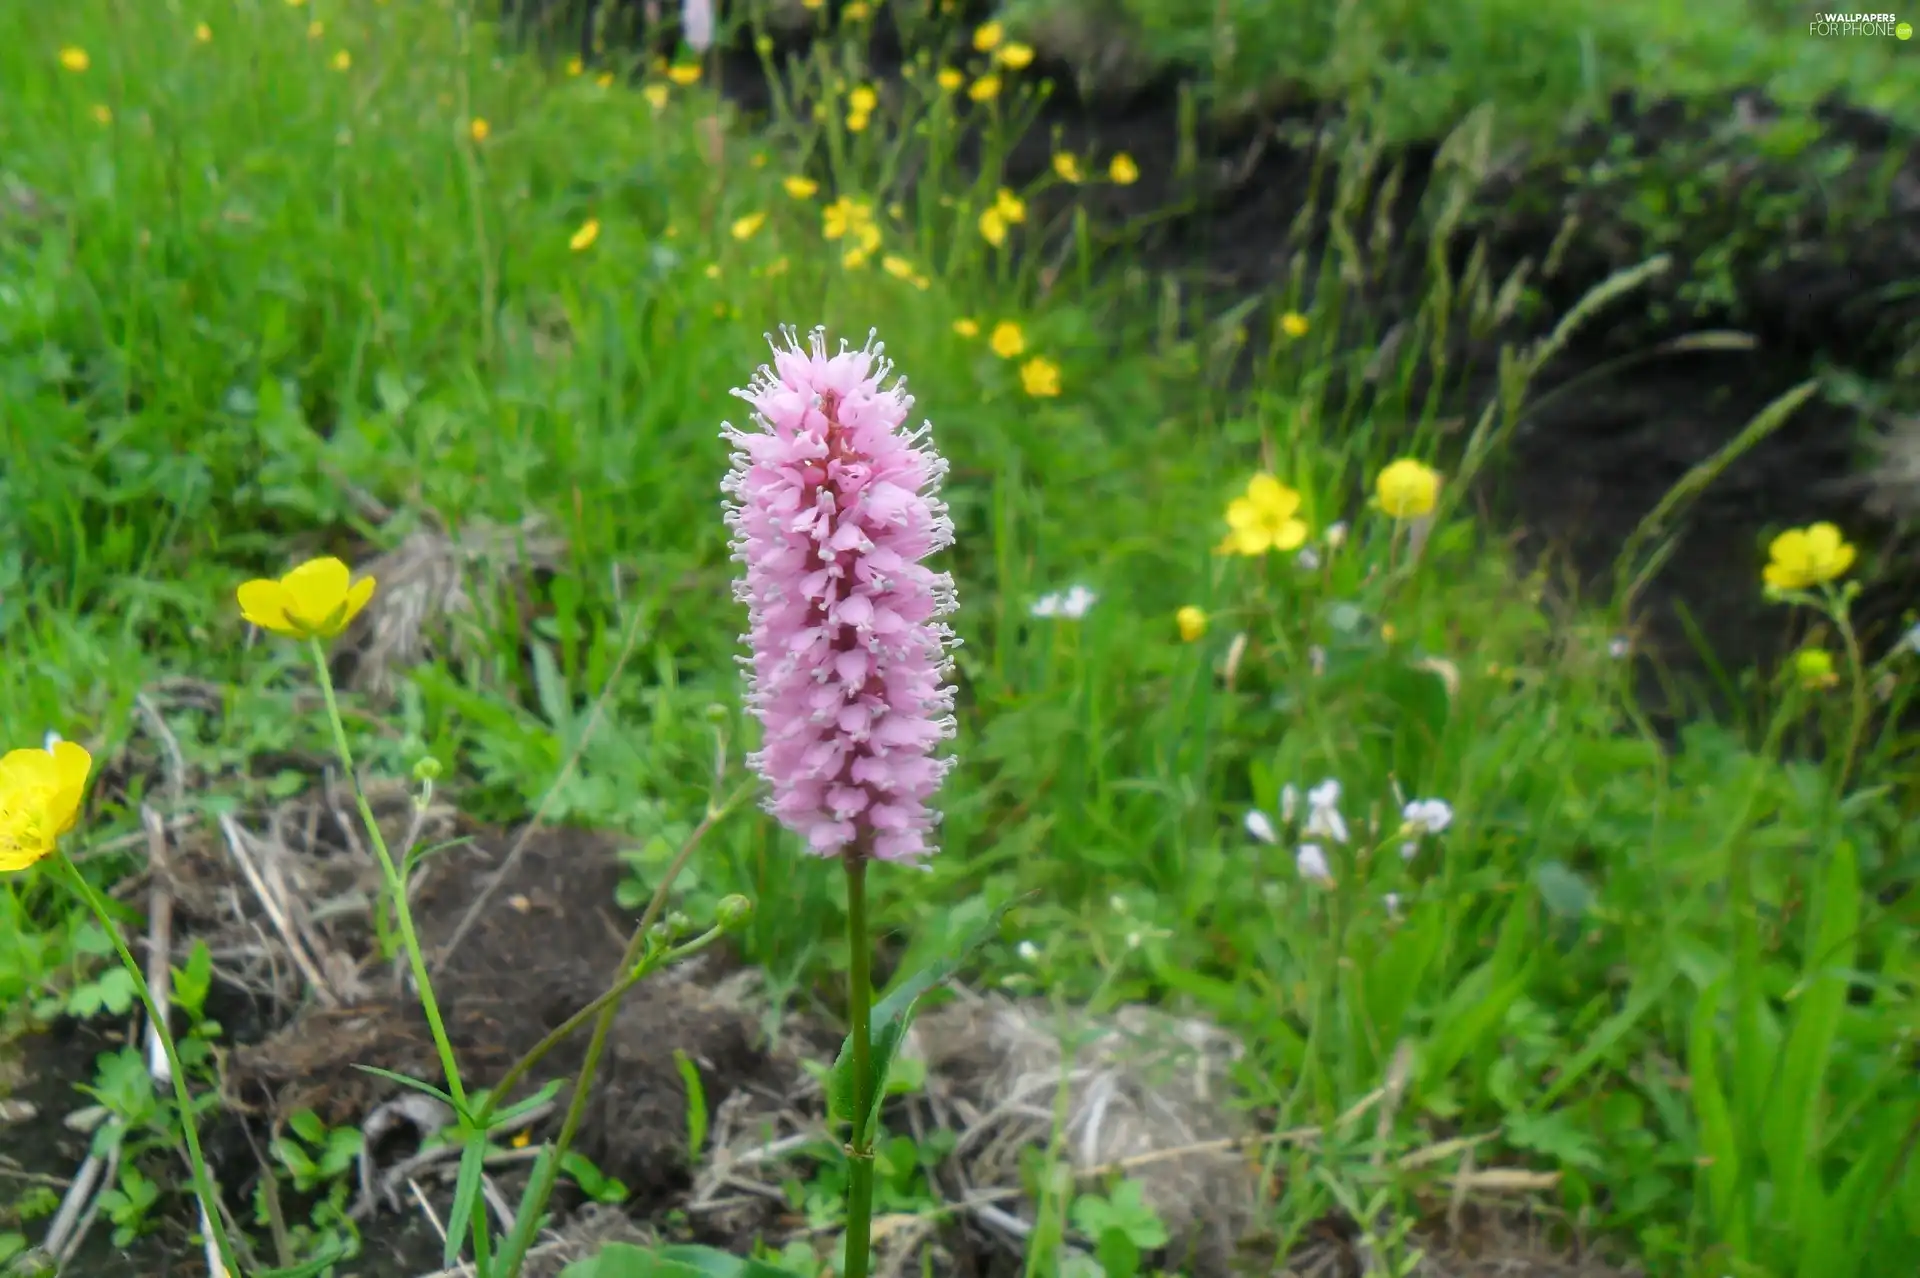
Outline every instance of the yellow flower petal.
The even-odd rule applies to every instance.
[[[1176,623],[1183,642],[1192,643],[1204,636],[1208,625],[1208,618],[1206,612],[1196,606],[1189,605],[1179,609],[1176,614]]]
[[[55,835],[64,834],[73,828],[77,823],[92,762],[91,755],[75,742],[63,740],[56,743],[51,752],[56,787],[51,802],[49,815]]]
[[[286,592],[278,580],[255,579],[244,583],[238,588],[237,595],[243,618],[254,626],[276,633],[293,634],[294,628],[288,616]]]

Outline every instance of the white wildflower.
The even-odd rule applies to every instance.
[[[1291,825],[1296,817],[1299,798],[1299,791],[1293,783],[1286,783],[1282,788],[1280,795],[1280,816],[1284,824]]]
[[[1270,820],[1265,813],[1257,809],[1251,809],[1245,814],[1244,825],[1247,835],[1260,842],[1271,845],[1277,843],[1277,834]]]
[[[1296,853],[1296,868],[1301,878],[1329,885],[1333,880],[1324,851],[1316,844],[1301,844]]]
[[[1301,571],[1311,572],[1319,569],[1322,561],[1317,551],[1313,547],[1309,546],[1301,549],[1296,556],[1296,565]]]
[[[1348,532],[1347,524],[1343,521],[1336,521],[1328,526],[1325,530],[1323,536],[1325,544],[1330,551],[1338,550],[1343,546],[1347,538]]]
[[[1304,831],[1308,836],[1328,839],[1344,845],[1349,839],[1348,828],[1337,807],[1341,788],[1336,780],[1328,779],[1308,793],[1309,812]]]

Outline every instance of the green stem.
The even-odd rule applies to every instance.
[[[412,919],[404,880],[394,863],[378,823],[358,779],[322,644],[317,638],[309,641],[336,749],[361,818],[377,856],[392,902],[403,946],[447,1082],[448,1091],[461,1118],[468,1118],[467,1102],[457,1063],[433,989]]]
[[[489,1092],[474,1116],[474,1126],[485,1128],[501,1101],[524,1076],[548,1054],[610,1004],[620,999],[628,990],[654,972],[690,956],[706,948],[725,934],[725,928],[715,927],[681,946],[638,961],[611,987],[571,1016],[516,1062]]]
[[[168,1065],[193,1175],[195,1191],[200,1200],[222,1262],[231,1278],[240,1278],[242,1273],[233,1248],[223,1229],[219,1198],[200,1144],[186,1070],[178,1056],[172,1034],[155,1004],[143,970],[126,946],[118,928],[105,903],[68,857],[56,847],[53,855],[77,892],[99,921],[132,980],[164,1052]]]
[[[492,1278],[516,1278],[559,1173],[561,1162],[582,1122],[589,1093],[619,1003],[618,995],[601,998],[580,1073],[573,1087],[561,1128],[550,1157],[540,1160],[523,1199],[521,1215],[512,1234],[503,1247]],[[641,967],[647,935],[664,910],[672,884],[706,833],[749,792],[744,786],[719,807],[710,806],[669,865],[631,936],[619,967],[622,981]],[[494,1097],[504,1097],[508,1085],[531,1068],[531,1060],[518,1063],[492,1091],[488,1106],[489,1114]],[[552,1047],[544,1042],[534,1050],[543,1054]]]
[[[1835,784],[1836,801],[1842,798],[1858,753],[1860,741],[1868,716],[1867,673],[1862,654],[1844,602],[1834,606],[1832,614],[1839,630],[1849,658],[1850,688],[1850,723],[1839,774]]]
[[[874,1105],[871,1034],[871,977],[865,887],[866,858],[857,847],[843,858],[846,873],[849,952],[849,1013],[854,1083],[854,1105],[849,1148],[849,1182],[845,1245],[844,1278],[866,1278],[869,1260],[873,1182],[872,1130],[867,1119]]]

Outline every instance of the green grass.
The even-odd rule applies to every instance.
[[[1034,893],[980,973],[1069,998],[1181,1000],[1248,1036],[1242,1088],[1282,1126],[1328,1122],[1380,1085],[1402,1043],[1416,1064],[1379,1151],[1367,1129],[1285,1157],[1272,1224],[1287,1239],[1340,1202],[1444,1203],[1454,1162],[1389,1174],[1392,1158],[1446,1137],[1495,1133],[1477,1161],[1560,1173],[1538,1200],[1612,1236],[1659,1275],[1862,1278],[1910,1270],[1920,1211],[1911,1056],[1916,961],[1905,888],[1920,865],[1911,738],[1875,727],[1851,776],[1837,776],[1850,698],[1755,682],[1756,723],[1693,723],[1674,752],[1644,729],[1602,609],[1565,616],[1540,604],[1549,579],[1517,577],[1502,532],[1449,504],[1420,556],[1363,498],[1390,455],[1436,455],[1432,408],[1406,399],[1415,364],[1439,339],[1426,313],[1365,414],[1352,392],[1373,352],[1330,347],[1342,298],[1331,262],[1306,334],[1255,354],[1255,385],[1229,396],[1216,379],[1238,330],[1119,320],[1183,313],[1172,286],[1100,282],[1084,269],[1093,233],[1045,292],[1035,260],[989,250],[972,228],[1000,183],[992,166],[1026,107],[1010,92],[978,180],[954,173],[955,112],[924,75],[902,88],[909,127],[784,117],[769,136],[719,129],[705,89],[610,86],[520,57],[451,4],[209,2],[200,8],[83,1],[0,13],[0,456],[0,738],[31,746],[51,727],[109,757],[135,741],[135,694],[166,674],[212,681],[223,705],[172,724],[221,803],[267,801],[282,782],[249,763],[269,751],[325,749],[298,651],[246,643],[233,587],[317,552],[365,558],[432,518],[455,530],[536,517],[568,547],[552,579],[480,578],[484,608],[465,647],[416,671],[403,698],[353,720],[358,756],[390,776],[434,753],[463,807],[492,820],[522,819],[554,784],[601,694],[607,714],[553,811],[630,834],[643,862],[676,845],[706,802],[718,726],[737,760],[744,741],[719,484],[722,422],[778,322],[882,334],[952,461],[964,713],[935,872],[876,876],[882,921],[927,951],[1017,893]],[[757,814],[727,822],[696,863],[681,907],[697,917],[735,890],[761,903],[744,948],[787,986],[821,981],[844,957],[833,877]],[[29,870],[0,889],[0,993],[14,1009],[77,986],[101,952],[51,878]],[[1660,68],[1712,32],[1725,69],[1774,56],[1697,6],[1593,5],[1611,80],[1669,89]],[[1216,557],[1224,504],[1264,467],[1301,490],[1315,535],[1344,518],[1352,533],[1318,568]],[[1245,812],[1336,777],[1355,842],[1331,849],[1333,886],[1302,882],[1292,850],[1248,838]],[[130,868],[123,852],[100,851],[157,785],[139,768],[101,791],[75,847],[103,878]],[[836,194],[872,200],[883,242],[859,270],[822,236],[821,206]],[[1456,819],[1409,863],[1396,854],[1400,799],[1445,798]],[[1504,47],[1485,33],[1473,61],[1432,55],[1455,106]],[[1032,600],[1082,581],[1101,597],[1080,622],[1034,620]],[[1420,19],[1472,13],[1521,41],[1543,7],[1458,4]],[[1566,102],[1596,90],[1560,52],[1534,68]],[[1018,367],[1035,354],[1061,366],[1059,398],[1026,396]],[[996,322],[1019,322],[1029,350],[1007,361],[984,342]],[[1193,603],[1212,616],[1202,640],[1181,644],[1172,614]],[[851,45],[794,74],[860,77]],[[1512,420],[1492,413],[1467,457],[1477,467]],[[1885,666],[1897,702],[1914,688],[1920,657]],[[932,175],[890,212],[915,151]],[[804,201],[780,184],[803,168],[824,182]],[[1289,24],[1306,62],[1326,33]],[[946,31],[940,61],[958,63],[967,33]],[[356,490],[399,512],[370,523]]]
[[[1504,134],[1543,142],[1577,119],[1606,118],[1610,96],[1624,90],[1646,98],[1721,94],[1758,87],[1789,108],[1806,108],[1835,93],[1913,125],[1920,122],[1920,82],[1912,72],[1917,46],[1886,36],[1814,36],[1807,7],[1770,0],[1570,0],[1545,6],[1524,0],[1387,0],[1383,3],[1287,0],[1017,0],[1006,9],[1011,24],[1125,79],[1181,65],[1205,68],[1216,100],[1230,111],[1264,99],[1353,101],[1389,141],[1410,142],[1442,138],[1474,108],[1490,104]]]

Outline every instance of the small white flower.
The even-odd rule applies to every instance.
[[[1411,862],[1418,854],[1418,844],[1411,842],[1402,842],[1399,847],[1399,854],[1404,861]]]
[[[1277,843],[1277,835],[1271,822],[1265,813],[1257,809],[1251,809],[1245,814],[1244,825],[1247,834],[1257,841],[1270,845]]]
[[[1142,942],[1142,934],[1137,930],[1128,932],[1126,939],[1126,947],[1131,950],[1139,948]]]
[[[1338,550],[1343,546],[1347,538],[1348,531],[1347,524],[1343,521],[1337,521],[1326,528],[1323,535],[1325,543],[1329,550]]]
[[[682,0],[682,32],[689,46],[697,53],[704,53],[712,46],[714,35],[714,14],[712,0]]]
[[[1296,868],[1302,879],[1327,884],[1332,883],[1332,876],[1323,850],[1316,844],[1301,844],[1296,853]]]
[[[1291,825],[1295,820],[1299,798],[1299,792],[1296,786],[1290,782],[1282,786],[1280,794],[1280,814],[1283,824]]]
[[[1398,918],[1400,914],[1401,899],[1399,894],[1390,892],[1383,895],[1382,901],[1387,913],[1390,918]]]
[[[1631,649],[1631,641],[1624,636],[1615,636],[1610,641],[1608,647],[1609,656],[1615,660],[1622,660],[1629,656]]]
[[[1044,595],[1030,606],[1030,615],[1037,618],[1056,618],[1077,621],[1082,619],[1098,599],[1098,594],[1082,584],[1074,584],[1065,593],[1057,592]]]
[[[1318,570],[1321,565],[1321,560],[1317,551],[1313,547],[1309,546],[1301,549],[1296,556],[1296,566],[1303,571],[1310,572]]]
[[[1039,961],[1040,951],[1036,944],[1030,940],[1022,940],[1017,947],[1017,953],[1022,960],[1030,964]]]
[[[1439,834],[1449,827],[1453,818],[1452,809],[1443,799],[1427,799],[1407,803],[1403,809],[1403,816],[1409,832],[1416,835]]]
[[[1341,844],[1347,843],[1349,838],[1348,828],[1336,806],[1341,792],[1337,780],[1328,779],[1308,793],[1309,812],[1304,833],[1311,837],[1325,838]]]

